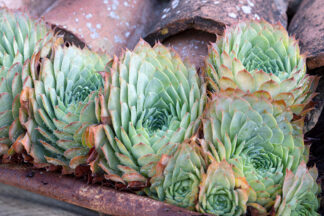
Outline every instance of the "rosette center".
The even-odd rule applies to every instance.
[[[218,188],[215,192],[215,193],[210,194],[207,199],[208,200],[207,209],[209,205],[210,209],[211,207],[212,212],[218,213],[219,212],[226,213],[231,212],[232,208],[232,196],[231,192],[227,189],[223,188]]]
[[[149,134],[152,134],[160,130],[164,131],[168,130],[172,117],[166,109],[151,108],[146,112],[145,112],[143,120],[143,126],[148,130]]]
[[[80,102],[84,102],[87,100],[88,96],[97,91],[103,86],[101,79],[98,74],[91,73],[87,74],[89,75],[88,79],[86,80],[82,77],[79,78],[74,84],[68,96],[67,104],[72,104]]]
[[[193,181],[189,179],[184,179],[186,180],[179,181],[174,184],[173,189],[174,199],[179,202],[183,200],[183,196],[184,197],[189,193],[191,192],[191,188],[193,183]]]
[[[258,47],[253,47],[250,51],[245,57],[243,61],[242,62],[245,68],[249,71],[258,70],[262,70],[265,72],[270,74],[270,73],[278,75],[284,69],[282,63],[280,62],[276,59],[271,59],[262,49]]]

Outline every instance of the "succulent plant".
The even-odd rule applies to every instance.
[[[115,186],[140,189],[153,198],[203,213],[227,216],[237,216],[246,214],[248,206],[257,211],[259,215],[294,216],[318,215],[319,202],[317,198],[320,188],[316,182],[318,174],[316,168],[306,169],[309,151],[303,140],[304,115],[311,109],[311,100],[318,82],[318,77],[306,75],[305,57],[301,54],[297,43],[280,24],[272,25],[263,20],[242,22],[227,29],[223,37],[210,46],[204,70],[207,76],[207,82],[197,73],[194,66],[182,61],[175,51],[158,43],[153,47],[141,40],[132,51],[126,50],[118,60],[117,56],[112,62],[109,56],[70,45],[63,45],[63,38],[57,36],[41,21],[34,21],[21,12],[13,13],[7,9],[0,9],[0,155],[19,153],[30,155],[36,167],[63,166],[63,173],[71,173],[80,165],[89,164],[92,174],[104,174],[105,178],[121,184]],[[212,90],[207,103],[207,83]]]
[[[270,208],[273,204],[276,197],[281,190],[282,184],[286,169],[296,170],[300,161],[308,158],[308,149],[304,147],[302,130],[303,124],[303,120],[293,121],[293,114],[285,104],[279,101],[270,101],[269,98],[247,94],[239,90],[233,91],[231,90],[223,91],[213,95],[211,101],[208,105],[203,121],[203,128],[204,138],[201,143],[206,154],[212,156],[217,161],[227,160],[230,164],[235,164],[237,171],[240,175],[245,176],[248,182],[257,194],[257,203],[266,208]],[[259,211],[265,211],[261,206]]]
[[[225,161],[218,162],[214,161],[208,166],[207,173],[202,175],[202,179],[200,185],[199,197],[197,206],[197,210],[203,213],[208,213],[221,216],[237,216],[245,214],[247,209],[247,203],[252,194],[254,193],[245,179],[236,174],[233,170],[230,164],[224,160]]]
[[[263,20],[259,21],[252,21],[242,22],[227,29],[226,30],[223,37],[209,47],[209,55],[206,61],[206,66],[205,70],[209,79],[209,83],[214,92],[220,89],[235,88],[239,88],[244,91],[252,93],[254,92],[265,91],[276,100],[283,99],[288,106],[291,106],[292,111],[296,114],[303,115],[308,111],[302,112],[306,105],[312,98],[318,82],[318,77],[305,75],[306,71],[305,56],[300,54],[298,43],[295,39],[289,37],[288,32],[279,24],[273,25]]]
[[[320,191],[320,188],[316,181],[318,174],[316,167],[311,168],[308,170],[306,166],[305,162],[301,162],[295,174],[291,171],[287,171],[284,181],[283,185],[282,194],[278,198],[275,203],[274,208],[276,211],[275,216],[318,216],[320,215],[317,211],[319,207],[319,201],[317,197]]]
[[[19,115],[18,113],[20,105],[19,100],[19,96],[22,89],[23,81],[21,76],[22,66],[31,56],[42,48],[48,41],[53,40],[54,36],[52,31],[48,29],[43,21],[32,21],[27,15],[20,12],[16,12],[14,13],[4,8],[0,8],[0,103],[2,104],[0,110],[0,155],[8,153],[9,148],[24,131],[18,119]],[[14,151],[10,151],[11,154]]]
[[[0,8],[0,33],[1,31],[0,40],[0,77],[6,77],[8,70],[16,63],[23,64],[26,60],[30,59],[32,55],[40,50],[48,41],[52,40],[54,33],[48,28],[43,20],[35,21],[30,18],[25,14],[20,12],[13,12],[5,8]]]
[[[160,161],[156,167],[156,174],[151,180],[151,196],[155,195],[157,199],[168,202],[172,204],[190,209],[194,209],[197,202],[199,190],[199,186],[202,176],[206,170],[206,162],[201,149],[194,140],[188,140],[178,146],[178,148],[174,155],[170,156],[163,155]]]
[[[100,113],[102,126],[96,126],[94,130],[95,143],[93,143],[98,152],[102,152],[104,157],[99,164],[106,173],[106,178],[124,183],[139,182],[146,182],[148,177],[154,175],[154,170],[150,173],[154,165],[159,161],[162,154],[169,155],[175,151],[177,145],[193,135],[197,130],[200,124],[200,117],[204,109],[206,98],[206,85],[202,83],[194,67],[183,63],[176,53],[160,44],[155,45],[152,49],[145,41],[140,41],[133,52],[126,51],[119,61],[115,60],[111,70],[105,82],[105,89],[104,94],[100,96]]]
[[[85,49],[80,49],[74,46],[65,47],[53,45],[44,58],[40,58],[40,54],[35,54],[24,66],[22,76],[25,81],[22,93],[20,98],[22,106],[20,113],[20,119],[27,132],[20,142],[25,148],[28,153],[32,155],[35,163],[48,163],[74,169],[79,165],[86,162],[86,155],[89,150],[84,140],[84,132],[88,126],[99,123],[95,110],[95,99],[100,89],[103,88],[104,82],[102,76],[99,72],[104,70],[109,57],[105,55],[100,55]]]

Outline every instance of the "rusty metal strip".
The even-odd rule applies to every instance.
[[[63,201],[110,215],[145,216],[189,215],[202,215],[202,214],[194,212],[165,203],[153,200],[149,198],[129,193],[121,192],[107,187],[95,185],[88,185],[84,182],[70,176],[61,176],[60,174],[51,172],[44,172],[30,168],[25,166],[15,165],[0,164],[0,182],[6,184],[30,191],[59,200]]]

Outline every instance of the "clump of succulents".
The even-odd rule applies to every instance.
[[[293,113],[282,103],[269,100],[268,98],[258,97],[252,94],[246,94],[241,91],[221,91],[217,94],[213,95],[212,101],[208,104],[203,122],[203,130],[204,138],[202,145],[206,153],[213,156],[218,161],[227,160],[230,164],[235,164],[242,176],[245,176],[247,181],[257,194],[257,203],[268,209],[272,207],[277,196],[280,192],[282,188],[282,184],[286,169],[295,171],[301,160],[308,159],[308,152],[304,145],[301,121],[293,122]]]
[[[27,131],[24,137],[20,142],[29,154],[33,156],[34,162],[39,163],[48,163],[74,169],[81,164],[86,163],[87,155],[89,149],[84,141],[84,133],[87,127],[93,124],[98,124],[95,108],[95,99],[104,85],[104,80],[99,72],[104,70],[109,60],[109,56],[97,54],[86,49],[81,49],[74,46],[64,47],[54,45],[48,52],[45,57],[41,58],[39,54],[34,55],[24,66],[22,75],[26,81],[23,86],[23,90],[20,98],[22,106],[20,117],[21,122]]]
[[[45,23],[41,20],[35,21],[30,18],[25,14],[20,12],[13,12],[5,8],[0,8],[0,101],[1,105],[0,112],[0,155],[9,153],[10,155],[14,152],[13,148],[9,150],[13,143],[22,135],[24,130],[19,121],[19,112],[20,104],[19,97],[22,90],[24,80],[21,74],[23,65],[27,60],[31,58],[33,54],[37,52],[46,45],[49,41],[54,40],[54,33],[46,27]]]
[[[309,111],[305,108],[313,97],[318,78],[306,75],[305,57],[301,55],[296,41],[290,38],[282,26],[260,21],[242,22],[227,29],[223,37],[210,47],[205,69],[207,82],[199,75],[193,65],[183,62],[176,52],[158,43],[153,48],[142,40],[132,51],[126,50],[119,58],[115,57],[111,65],[109,56],[73,46],[65,46],[62,39],[55,36],[42,21],[36,22],[21,13],[12,13],[6,9],[0,9],[0,155],[24,152],[31,156],[38,167],[51,165],[62,166],[69,174],[80,165],[88,164],[93,174],[104,174],[106,179],[131,188],[142,189],[150,197],[203,213],[228,216],[245,215],[249,206],[261,215],[318,215],[319,202],[317,198],[320,189],[316,182],[317,174],[316,168],[307,169],[308,149],[303,140],[303,115]],[[207,99],[207,83],[212,91]]]
[[[150,180],[151,185],[149,195],[166,202],[190,209],[196,209],[203,213],[209,213],[219,215],[241,215],[246,213],[248,200],[252,204],[256,198],[255,192],[249,185],[244,177],[235,171],[236,169],[225,160],[218,162],[212,157],[206,158],[211,155],[206,155],[198,144],[194,135],[190,140],[186,140],[178,146],[177,151],[171,156],[163,155],[156,167],[156,173]]]
[[[297,41],[289,36],[287,31],[279,24],[273,25],[263,20],[259,21],[254,21],[242,22],[225,30],[224,36],[209,47],[209,55],[206,61],[205,71],[212,90],[217,91],[220,89],[235,88],[239,88],[247,92],[266,92],[276,100],[281,99],[285,101],[287,105],[291,106],[294,113],[303,115],[304,108],[314,95],[317,84],[318,78],[313,76],[306,75],[306,70],[305,57],[300,54],[300,50]]]
[[[145,184],[147,177],[155,175],[152,169],[159,160],[162,154],[170,155],[175,152],[176,146],[197,132],[200,122],[200,117],[204,109],[206,98],[206,85],[202,83],[201,79],[197,74],[194,66],[184,63],[176,53],[160,44],[155,45],[152,49],[145,41],[140,41],[133,51],[126,51],[122,56],[119,61],[115,60],[111,69],[106,75],[104,90],[99,96],[100,102],[99,113],[101,121],[106,124],[94,128],[94,145],[98,152],[102,152],[103,160],[99,161],[101,167],[106,173],[106,178],[124,183],[141,182]]]

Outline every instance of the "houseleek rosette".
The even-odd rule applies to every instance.
[[[257,203],[262,206],[257,206],[260,211],[264,211],[272,206],[276,197],[281,190],[286,168],[295,171],[300,161],[308,158],[308,150],[304,147],[302,130],[303,126],[303,121],[293,121],[293,114],[282,101],[271,101],[267,98],[250,94],[245,94],[240,90],[232,91],[221,91],[217,94],[213,95],[205,114],[203,122],[203,126],[204,140],[202,140],[202,145],[205,152],[213,157],[217,161],[226,160],[232,164],[235,164],[237,172],[246,177],[246,179],[251,186],[257,193]]]
[[[1,106],[0,111],[0,155],[6,153],[10,147],[15,141],[24,131],[18,119],[19,114],[18,113],[20,105],[19,100],[19,96],[22,89],[23,82],[21,74],[23,63],[31,57],[35,53],[39,51],[48,41],[53,40],[53,32],[47,28],[43,21],[36,22],[32,20],[25,14],[18,12],[13,13],[7,9],[1,8],[0,11],[0,102]]]
[[[206,162],[200,147],[192,139],[191,141],[187,141],[179,145],[178,149],[171,158],[164,155],[161,159],[156,168],[156,174],[151,180],[151,196],[155,195],[157,199],[186,208],[193,209],[197,202],[199,190],[199,185],[201,181],[202,177],[206,170]]]
[[[209,79],[209,83],[213,90],[218,91],[219,89],[238,88],[247,92],[266,91],[275,99],[283,99],[287,105],[291,107],[294,113],[301,114],[305,106],[311,99],[316,88],[318,81],[317,77],[305,75],[306,71],[305,56],[300,54],[299,46],[297,41],[289,36],[287,31],[279,24],[272,25],[263,20],[261,21],[254,21],[242,22],[227,29],[222,37],[215,43],[210,46],[209,51],[209,56],[206,61],[206,66],[205,70]]]
[[[41,58],[39,54],[33,56],[30,61],[25,64],[22,75],[25,80],[21,100],[22,108],[20,114],[20,119],[27,132],[20,142],[34,159],[34,163],[48,163],[62,166],[66,168],[75,168],[86,161],[86,155],[89,150],[83,138],[83,133],[89,125],[99,123],[96,116],[95,107],[95,98],[104,84],[103,79],[99,72],[104,70],[105,66],[109,59],[107,55],[99,55],[86,49],[80,49],[74,46],[66,47],[54,46],[48,52],[47,57]]]
[[[318,172],[316,167],[311,168],[308,170],[305,163],[303,161],[299,166],[295,174],[291,171],[287,171],[283,185],[282,194],[278,198],[274,207],[276,211],[275,216],[318,216],[320,215],[317,211],[319,207],[319,201],[317,197],[320,191],[320,186],[315,182],[318,176]]]
[[[100,95],[100,108],[97,109],[100,114],[103,125],[95,127],[93,147],[94,145],[98,152],[102,152],[103,159],[100,163],[101,168],[106,172],[106,178],[124,183],[139,182],[145,183],[148,177],[154,175],[154,166],[159,161],[162,154],[169,155],[175,151],[177,145],[193,135],[197,130],[200,124],[200,117],[204,109],[206,98],[206,85],[201,83],[200,78],[197,74],[194,66],[183,63],[180,57],[172,50],[158,44],[151,48],[145,41],[140,41],[133,51],[126,51],[119,61],[115,61],[105,83],[104,95]]]
[[[242,215],[246,213],[247,205],[249,198],[253,192],[248,184],[245,179],[236,174],[233,170],[231,165],[224,160],[220,162],[213,161],[208,167],[207,173],[202,175],[202,179],[200,185],[199,197],[197,206],[197,210],[203,213],[208,213],[221,216],[237,216]]]

